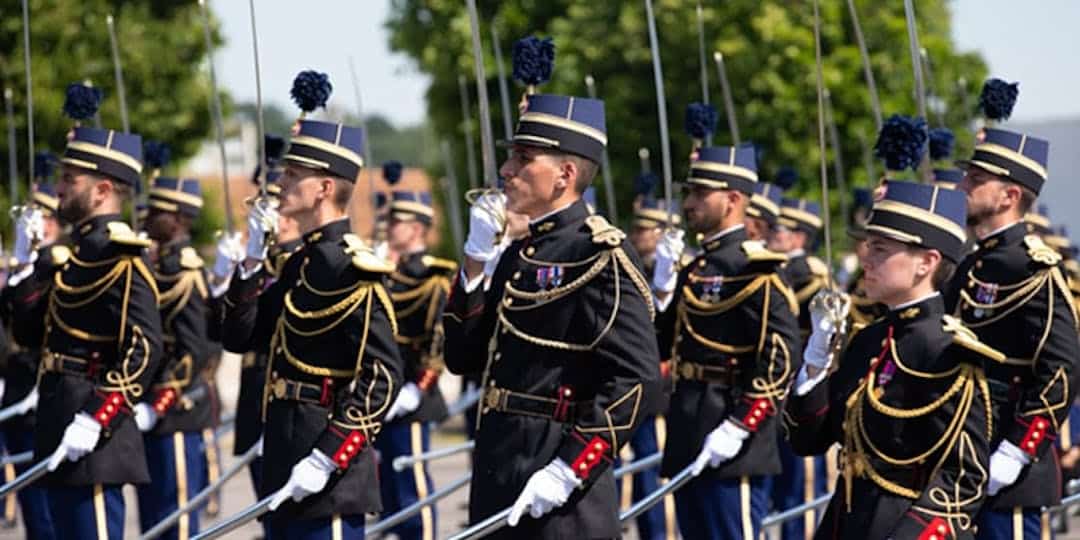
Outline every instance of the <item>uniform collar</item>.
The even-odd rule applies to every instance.
[[[282,253],[290,253],[302,246],[302,238],[295,238],[291,240],[283,243],[276,243],[271,247],[269,251],[271,255],[275,256]]]
[[[96,231],[107,229],[107,224],[114,221],[121,221],[122,217],[118,214],[106,214],[102,215],[94,216],[83,221],[72,230],[72,237],[75,242],[87,237]]]
[[[703,241],[701,245],[705,252],[711,252],[734,243],[741,243],[748,239],[744,226],[740,224],[724,230]]]
[[[309,232],[303,235],[303,242],[307,245],[326,242],[337,242],[346,234],[351,233],[351,226],[349,218],[342,218],[326,224],[319,228]]]
[[[891,323],[909,324],[915,321],[934,316],[939,318],[945,314],[944,301],[940,293],[936,291],[932,294],[917,300],[903,304],[890,310],[887,316]]]
[[[553,231],[582,222],[590,215],[590,211],[584,201],[579,199],[565,208],[561,209],[530,222],[529,226],[530,234],[533,238],[538,238]]]
[[[184,237],[179,238],[162,245],[159,250],[159,256],[163,258],[169,256],[177,254],[184,248],[190,246],[191,243],[189,235]]]
[[[1017,221],[1017,222],[1001,228],[991,233],[984,238],[978,241],[978,248],[981,250],[992,249],[1000,245],[1006,245],[1016,243],[1022,240],[1027,234],[1027,230],[1023,221]]]

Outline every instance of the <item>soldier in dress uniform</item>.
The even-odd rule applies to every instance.
[[[453,289],[445,312],[446,364],[456,374],[483,372],[483,395],[474,452],[469,514],[471,522],[483,520],[514,500],[505,537],[548,538],[615,538],[621,534],[612,464],[640,424],[655,409],[660,389],[659,358],[652,326],[652,296],[636,256],[624,234],[602,217],[590,214],[581,196],[596,174],[606,143],[603,101],[587,98],[536,94],[528,95],[511,144],[511,154],[499,171],[504,181],[503,193],[489,192],[472,205],[464,268]],[[528,234],[500,252],[498,239],[505,222],[504,209],[529,216]],[[485,292],[485,266],[493,269],[489,287]]]
[[[57,190],[59,218],[72,225],[72,256],[57,270],[50,293],[36,302],[16,303],[15,318],[45,321],[35,443],[35,460],[48,459],[51,473],[44,479],[57,538],[122,538],[125,510],[121,485],[150,482],[142,438],[132,414],[136,405],[150,394],[160,360],[162,331],[156,282],[145,258],[150,241],[140,237],[121,219],[120,212],[139,182],[142,165],[142,141],[138,135],[76,125],[69,137]]]
[[[782,199],[782,191],[778,185],[762,181],[756,183],[747,208],[744,222],[749,239],[767,243],[779,221]]]
[[[867,226],[868,253],[862,262],[867,297],[888,306],[889,314],[855,333],[839,353],[835,341],[843,339],[844,299],[824,291],[811,303],[813,331],[784,414],[792,447],[801,455],[818,455],[835,443],[843,444],[842,473],[815,537],[821,539],[934,539],[971,538],[975,517],[986,496],[990,398],[981,366],[1004,358],[1002,354],[979,342],[972,332],[946,313],[939,289],[946,284],[964,246],[964,196],[959,192],[924,184],[890,180],[885,196],[875,202]],[[830,369],[837,354],[841,359],[835,371]]]
[[[784,278],[792,289],[799,306],[798,319],[802,346],[810,333],[811,324],[808,306],[811,298],[827,285],[830,271],[825,262],[806,252],[813,249],[823,224],[820,214],[820,204],[803,199],[782,198],[780,205],[780,214],[768,244],[771,249],[788,255],[788,261],[783,268]],[[778,444],[783,472],[772,479],[771,493],[774,508],[785,510],[811,501],[827,491],[826,461],[824,456],[797,456],[780,433]],[[812,535],[817,522],[817,511],[808,511],[799,519],[789,520],[782,525],[782,539],[787,540],[802,540]]]
[[[851,273],[846,286],[846,291],[850,300],[850,311],[848,319],[848,334],[853,335],[866,326],[887,313],[887,307],[867,297],[863,281],[863,275],[862,262],[868,253],[867,248],[865,227],[872,209],[873,197],[871,190],[863,188],[855,188],[853,196],[854,200],[853,211],[847,233],[853,243],[853,251],[850,256],[856,268]]]
[[[1048,142],[1032,136],[989,127],[982,132],[971,159],[961,162],[967,173],[958,188],[967,194],[968,224],[977,240],[976,250],[965,258],[949,288],[946,307],[962,319],[984,342],[1002,351],[1007,357],[986,367],[994,403],[994,429],[988,493],[992,497],[979,518],[979,538],[1038,538],[1048,530],[1048,521],[1039,509],[1059,503],[1061,490],[1047,488],[1060,484],[1060,471],[1053,445],[1075,395],[1073,380],[1080,350],[1074,306],[1064,275],[1060,256],[1037,235],[1029,234],[1023,221],[1047,179]]]
[[[58,203],[54,184],[36,183],[33,188],[28,207],[16,220],[16,238],[14,256],[16,266],[0,296],[4,327],[10,329],[13,339],[4,374],[3,407],[18,407],[22,414],[3,423],[4,440],[8,453],[15,454],[34,450],[35,411],[40,396],[37,387],[45,318],[28,319],[14,316],[25,311],[24,304],[34,305],[48,297],[55,273],[70,259],[71,249],[59,242],[62,230],[57,215]],[[27,537],[46,540],[56,538],[44,487],[31,485],[16,493]],[[28,466],[16,466],[14,472],[20,473]]]
[[[205,487],[207,480],[207,459],[202,432],[212,424],[213,414],[209,385],[205,377],[209,354],[207,313],[209,296],[203,261],[191,243],[191,226],[201,211],[203,202],[200,185],[197,179],[158,176],[152,180],[148,195],[149,212],[143,226],[158,248],[153,271],[160,291],[159,304],[162,322],[164,347],[161,368],[134,410],[134,416],[143,438],[152,483],[138,487],[140,527],[144,532],[177,509]],[[197,534],[199,528],[198,511],[180,517],[175,527],[164,533],[163,537],[183,540]]]
[[[263,281],[254,277],[266,257],[266,245],[278,222],[278,210],[258,199],[249,210],[247,255],[227,293],[225,337],[228,350],[248,350],[252,339],[270,339],[264,407],[262,494],[273,494],[269,519],[270,539],[296,539],[363,538],[364,515],[381,511],[375,453],[372,448],[403,380],[403,367],[394,337],[396,330],[393,307],[382,280],[393,269],[352,233],[347,211],[354,184],[362,166],[363,131],[355,127],[300,118],[294,128],[294,135],[283,159],[285,169],[281,177],[280,213],[297,221],[304,246],[288,258],[275,283],[264,294]],[[267,305],[259,295],[281,300],[275,305]],[[253,335],[257,328],[273,328],[269,334]]]
[[[416,461],[408,470],[396,472],[391,464],[396,457],[417,455],[430,450],[430,425],[447,417],[447,407],[438,385],[439,378],[444,369],[442,313],[457,266],[455,262],[428,254],[427,236],[435,218],[430,192],[392,191],[389,210],[388,247],[397,260],[397,269],[391,274],[388,286],[397,318],[398,332],[396,338],[404,364],[404,384],[388,414],[383,430],[376,444],[380,457],[380,483],[384,515],[388,516],[426,497],[435,489],[425,463]],[[415,539],[426,540],[435,539],[437,527],[434,505],[429,505],[412,518],[390,531],[403,540]]]
[[[797,304],[779,273],[787,256],[768,250],[761,241],[750,241],[743,221],[758,178],[755,151],[750,143],[735,147],[706,147],[699,150],[684,188],[683,210],[690,230],[703,236],[701,253],[679,272],[673,254],[681,252],[677,235],[664,235],[653,280],[662,314],[658,319],[659,346],[661,351],[671,352],[675,385],[668,414],[669,434],[660,473],[668,478],[690,466],[697,477],[675,493],[678,522],[684,538],[756,539],[768,504],[767,476],[782,471],[777,450],[777,413],[782,406],[792,374],[798,366]]]

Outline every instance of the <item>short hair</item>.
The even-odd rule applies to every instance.
[[[1038,195],[1028,187],[1020,185],[1021,194],[1018,206],[1021,214],[1027,214],[1034,205]]]
[[[87,169],[83,169],[83,174],[89,176],[97,182],[106,181],[110,182],[117,197],[124,201],[129,200],[132,196],[134,192],[134,186],[133,186],[101,172]]]
[[[578,171],[578,175],[574,187],[576,193],[580,195],[584,193],[595,177],[600,166],[595,162],[587,158],[573,154],[563,154],[563,159],[574,163]]]
[[[952,278],[957,266],[950,260],[943,257],[932,275],[931,283],[933,288],[940,291],[946,287]]]
[[[337,209],[343,211],[347,209],[350,202],[354,186],[354,183],[343,178],[335,176],[330,176],[334,183],[335,187],[335,193],[332,202]]]

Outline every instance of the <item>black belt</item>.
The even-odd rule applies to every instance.
[[[550,398],[520,393],[493,386],[489,386],[484,392],[482,403],[484,412],[497,411],[505,413],[546,418],[561,422],[570,422],[574,417],[574,413],[579,407],[586,406],[591,402],[585,401],[574,402],[564,399]]]
[[[91,365],[89,361],[85,359],[64,354],[48,351],[43,351],[41,365],[43,370],[47,372],[59,373],[77,375],[88,375],[91,369]]]
[[[690,380],[711,383],[723,383],[730,384],[734,383],[741,370],[735,366],[729,365],[709,365],[679,360],[677,363],[677,367],[674,371],[679,380]]]
[[[332,379],[325,379],[323,385],[311,384],[279,377],[271,382],[271,395],[274,399],[304,402],[322,406],[329,406],[332,400]]]

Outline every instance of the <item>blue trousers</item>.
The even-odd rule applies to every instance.
[[[827,476],[824,456],[806,457],[795,455],[786,439],[780,436],[777,442],[784,471],[770,479],[772,508],[778,511],[783,511],[811,501],[827,492]],[[812,538],[818,522],[817,512],[807,512],[802,519],[791,519],[781,526],[782,540],[807,540]]]
[[[65,540],[122,540],[124,533],[125,505],[120,485],[103,486],[99,484],[92,486],[64,487],[50,487],[45,490],[56,536]]]
[[[33,484],[17,492],[16,496],[20,507],[27,538],[46,540],[52,540],[57,538],[55,532],[45,488],[39,485]],[[8,429],[4,431],[6,448],[9,454],[16,454],[33,450],[33,432],[29,430],[20,430]],[[16,473],[20,474],[33,464],[15,466]]]
[[[395,457],[416,455],[430,450],[430,428],[427,423],[415,422],[395,422],[385,424],[374,445],[380,453],[379,476],[384,518],[428,496],[434,489],[433,483],[427,470],[426,464],[420,463],[400,472],[393,471],[392,463]],[[436,530],[436,511],[434,506],[428,505],[420,513],[387,532],[395,534],[402,540],[430,540],[435,538]]]
[[[755,540],[761,532],[760,524],[767,511],[769,499],[766,477],[757,476],[718,480],[700,477],[691,481],[675,493],[675,505],[680,532],[685,540]]]
[[[1053,538],[1053,531],[1050,525],[1048,514],[1044,517],[1038,508],[1025,508],[1017,507],[1010,511],[993,510],[984,507],[976,519],[978,527],[977,540],[1040,540],[1044,538]]]
[[[348,516],[335,516],[331,518],[308,520],[294,520],[283,523],[276,522],[269,527],[269,534],[266,540],[363,540],[365,519],[364,515],[350,515]]]
[[[206,462],[203,450],[203,441],[201,432],[176,432],[169,435],[143,435],[147,463],[151,478],[151,483],[138,486],[137,491],[140,527],[144,533],[185,503],[206,486]],[[176,525],[158,538],[185,540],[199,531],[199,510],[183,515]]]
[[[638,537],[643,540],[675,539],[675,519],[674,496],[667,496],[663,502],[654,506],[636,518]],[[644,419],[639,428],[629,442],[635,460],[643,459],[661,450],[665,433],[664,418],[656,416],[651,416]],[[639,472],[631,477],[623,477],[616,485],[622,492],[620,498],[628,503],[626,489],[632,494],[632,501],[636,502],[656,490],[661,486],[658,466]],[[617,467],[626,464],[620,462]]]

